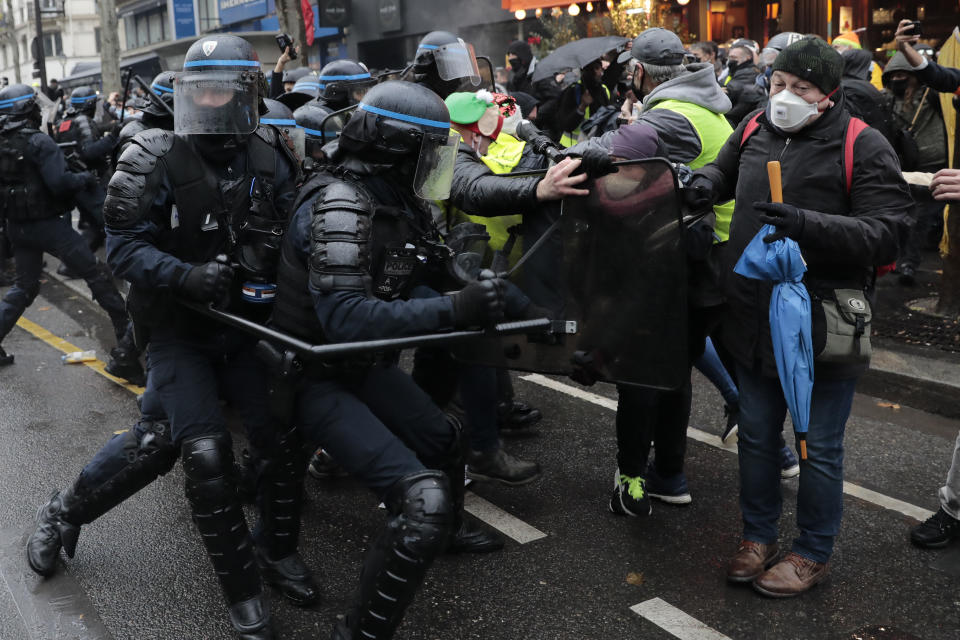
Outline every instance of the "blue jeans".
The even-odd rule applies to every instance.
[[[843,470],[843,441],[845,425],[850,413],[857,378],[816,382],[813,389],[807,445],[808,459],[800,461],[799,490],[797,500],[797,522],[800,534],[793,542],[792,551],[817,562],[828,562],[833,550],[834,540],[839,531],[842,514]],[[739,440],[740,504],[744,527],[742,538],[764,544],[776,543],[778,537],[778,525],[782,504],[779,455],[782,444],[781,435],[787,409],[779,379],[764,377],[738,363],[737,368],[740,396]]]
[[[722,362],[710,337],[706,337],[704,353],[695,361],[694,365],[703,375],[707,377],[720,393],[728,407],[733,407],[739,404],[739,392],[734,382]]]

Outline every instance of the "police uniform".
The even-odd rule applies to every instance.
[[[33,90],[25,85],[12,85],[0,91],[0,115],[4,116],[0,131],[0,181],[3,197],[2,205],[7,221],[7,231],[16,259],[16,281],[0,302],[0,340],[8,334],[24,311],[38,295],[44,253],[52,254],[77,273],[87,282],[95,301],[106,310],[113,324],[118,339],[122,338],[126,325],[126,313],[123,301],[106,266],[98,262],[82,239],[64,217],[72,197],[96,180],[91,174],[74,173],[68,170],[64,155],[51,138],[38,130],[40,116]],[[11,364],[14,358],[0,351],[0,364]]]
[[[423,197],[437,195],[411,189],[418,152],[425,167],[453,157],[434,153],[436,144],[447,146],[449,125],[446,107],[434,93],[406,82],[387,82],[372,89],[344,128],[339,143],[340,168],[322,170],[304,186],[297,209],[283,243],[277,302],[272,321],[277,328],[313,342],[366,340],[433,332],[492,321],[503,306],[499,280],[480,283],[452,296],[439,295],[425,286],[429,265],[422,259],[436,251],[439,239]],[[296,396],[297,422],[310,446],[322,446],[348,471],[371,488],[386,504],[390,522],[367,556],[358,593],[347,618],[336,626],[334,638],[390,638],[434,559],[450,543],[457,550],[485,551],[500,548],[503,542],[482,531],[471,531],[462,520],[464,468],[458,423],[443,414],[397,364],[397,353],[385,353],[324,364],[306,363]],[[484,300],[475,306],[465,300]]]
[[[268,610],[262,596],[261,577],[281,590],[296,605],[312,605],[319,597],[309,572],[297,555],[302,488],[297,469],[305,464],[295,429],[279,429],[269,409],[263,367],[253,354],[253,338],[182,307],[177,297],[203,304],[215,302],[251,319],[264,319],[270,306],[244,300],[241,290],[266,292],[274,280],[279,241],[294,194],[297,172],[294,159],[274,128],[257,124],[262,76],[251,45],[235,35],[205,37],[191,47],[176,85],[177,134],[154,129],[137,135],[121,157],[109,187],[106,208],[108,260],[118,276],[131,282],[131,311],[139,334],[146,337],[149,367],[147,387],[169,418],[169,433],[161,435],[156,427],[143,426],[108,442],[71,487],[55,496],[43,509],[27,550],[30,564],[38,573],[51,573],[61,543],[71,556],[81,527],[152,481],[182,457],[188,502],[230,608],[230,620],[241,639],[256,640],[273,638]],[[261,468],[257,502],[263,520],[250,537],[234,484],[232,446],[217,396],[237,409]],[[192,100],[212,89],[217,108]],[[226,72],[232,79],[217,84]]]

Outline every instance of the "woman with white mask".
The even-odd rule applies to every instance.
[[[733,583],[751,583],[760,594],[775,597],[797,596],[826,578],[842,513],[843,437],[857,381],[869,364],[869,311],[877,267],[895,261],[912,204],[893,149],[881,134],[855,119],[843,108],[841,56],[822,40],[813,36],[794,42],[782,50],[772,65],[770,99],[766,107],[745,118],[713,162],[697,171],[685,198],[688,202],[737,199],[721,273],[728,309],[720,337],[735,360],[741,412],[739,429],[740,506],[743,524],[741,542],[727,565],[727,579]],[[808,268],[803,281],[811,297],[814,380],[806,445],[807,458],[802,460],[796,509],[799,534],[783,557],[778,548],[778,523],[782,506],[778,452],[787,408],[777,370],[770,330],[771,282],[745,278],[733,272],[737,259],[765,223],[775,227],[763,237],[769,243],[788,237],[797,243]],[[783,203],[772,203],[766,165],[776,159],[782,165]]]

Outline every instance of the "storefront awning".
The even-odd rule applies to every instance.
[[[502,9],[513,12],[521,9],[525,10],[550,8],[564,4],[555,0],[548,2],[541,0],[501,0],[501,5]]]

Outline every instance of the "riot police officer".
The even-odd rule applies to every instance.
[[[411,68],[413,81],[426,86],[444,99],[467,83],[474,87],[480,85],[480,75],[473,47],[454,34],[444,31],[434,31],[427,34],[420,42]],[[462,90],[470,90],[468,87]]]
[[[143,116],[138,119],[131,119],[123,126],[118,135],[117,140],[118,153],[122,152],[132,140],[135,135],[146,130],[156,128],[172,131],[174,123],[172,114],[173,104],[173,84],[175,75],[174,71],[164,71],[157,75],[150,84],[150,89],[170,110],[165,109],[148,97],[140,99],[137,105]]]
[[[276,97],[276,100],[284,104],[293,111],[309,101],[317,99],[321,88],[316,74],[307,70],[308,72],[299,77],[291,89]]]
[[[332,110],[337,111],[358,104],[369,89],[376,85],[376,80],[372,77],[367,68],[360,63],[349,59],[331,61],[320,70],[318,81],[320,85],[320,101]]]
[[[305,150],[304,159],[314,163],[322,161],[324,157],[323,146],[337,139],[343,127],[343,115],[331,116],[334,111],[317,101],[311,101],[294,111],[293,115],[298,126],[303,130],[305,137]]]
[[[105,237],[103,215],[102,211],[105,192],[103,186],[109,175],[110,164],[109,159],[118,139],[111,133],[104,133],[94,119],[98,97],[96,91],[90,87],[80,87],[72,91],[66,116],[57,128],[57,142],[62,143],[74,143],[75,147],[67,151],[69,157],[80,166],[94,172],[99,182],[75,194],[75,203],[80,213],[80,226],[91,249],[94,250],[102,244]],[[74,275],[67,270],[62,270],[62,275]]]
[[[108,259],[118,276],[131,281],[131,311],[139,335],[145,334],[150,365],[147,386],[169,418],[169,429],[143,426],[110,440],[68,489],[54,495],[38,514],[37,528],[28,541],[27,554],[32,569],[45,576],[53,572],[60,547],[73,556],[80,529],[172,467],[179,456],[183,462],[187,499],[225,596],[234,630],[245,640],[274,638],[260,579],[278,587],[295,605],[315,604],[319,592],[297,552],[302,488],[297,470],[305,466],[295,430],[279,431],[269,411],[262,368],[254,357],[250,338],[183,307],[177,300],[220,304],[253,320],[268,315],[278,249],[277,230],[284,227],[297,180],[296,161],[273,127],[258,125],[265,85],[254,48],[240,37],[215,34],[192,44],[175,86],[175,133],[152,129],[137,136],[121,157],[109,187],[105,211],[108,228]],[[251,536],[234,486],[232,444],[218,400],[218,393],[239,410],[260,472],[257,498],[261,519]]]
[[[311,341],[354,341],[493,324],[503,313],[503,281],[496,279],[476,281],[449,297],[427,289],[430,258],[441,245],[426,202],[448,196],[458,138],[450,136],[448,111],[442,100],[426,88],[398,80],[377,85],[368,93],[341,132],[334,167],[323,169],[302,187],[298,207],[284,239],[273,324],[285,331]],[[351,610],[333,633],[337,639],[390,639],[434,558],[448,545],[463,552],[500,549],[503,542],[485,531],[468,529],[462,518],[464,458],[458,423],[442,413],[397,364],[396,354],[383,353],[324,365],[305,364],[297,395],[298,421],[309,445],[322,445],[347,471],[370,487],[384,502],[390,515],[387,525],[368,553]]]
[[[107,311],[119,341],[124,335],[127,319],[124,303],[106,266],[98,262],[84,241],[63,216],[73,195],[95,183],[97,179],[92,173],[74,173],[69,171],[63,153],[50,137],[40,132],[41,114],[33,89],[23,84],[15,84],[0,90],[0,184],[2,192],[0,206],[5,211],[8,235],[16,261],[16,280],[0,302],[0,341],[8,334],[24,311],[33,301],[39,292],[43,253],[50,253],[79,274],[87,283],[96,302]],[[0,365],[11,365],[15,359],[0,347]],[[134,361],[124,375],[136,375],[139,364]]]

